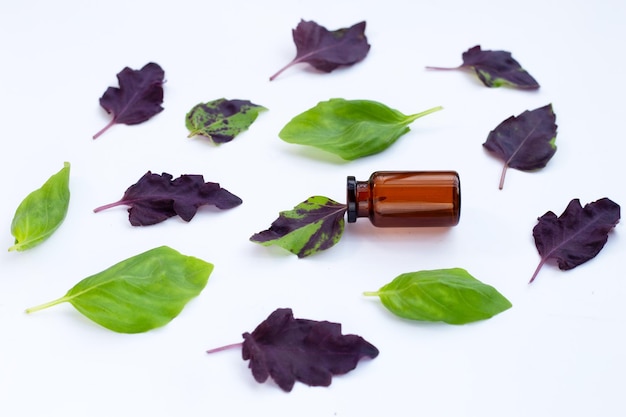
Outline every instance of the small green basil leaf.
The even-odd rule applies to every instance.
[[[415,272],[402,274],[375,292],[365,292],[366,296],[379,296],[384,306],[393,313],[401,317],[413,320],[436,322],[440,321],[452,324],[464,324],[489,318],[512,307],[511,303],[494,288],[477,280],[465,270],[460,268],[445,269]]]
[[[378,102],[365,100],[348,100],[336,98],[323,102],[293,118],[279,133],[279,137],[286,142],[296,144],[313,146],[335,154],[346,160],[352,160],[381,152],[389,147],[401,136],[410,130],[408,125],[418,118],[442,109],[442,107],[435,107],[420,113],[407,116]]]
[[[200,103],[193,107],[186,115],[186,126],[190,133],[188,137],[192,137],[196,135],[201,135],[206,137],[216,144],[220,144],[232,141],[241,132],[247,130],[256,119],[259,112],[267,110],[266,108],[252,103],[247,100],[228,100],[224,98],[220,98],[206,103]]]
[[[58,228],[65,218],[68,210],[70,197],[69,184],[70,164],[66,161],[62,169],[47,180],[42,187],[30,193],[20,204],[16,210],[11,226],[11,232],[15,239],[14,245],[10,247],[8,251],[23,251],[38,245],[50,237]]]
[[[122,333],[140,333],[165,325],[179,314],[187,302],[199,294],[206,285],[213,269],[213,265],[197,258],[183,255],[167,246],[161,246],[122,261],[101,272],[84,279],[74,286],[62,298],[25,310],[30,313],[65,302],[71,303],[77,310],[90,319],[108,329]]]
[[[344,216],[348,206],[322,196],[314,196],[297,205],[293,210],[280,212],[278,219],[273,222],[269,228],[252,236],[250,240],[265,246],[277,245],[302,258],[332,247],[340,240],[344,230]]]

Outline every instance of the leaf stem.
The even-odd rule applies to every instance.
[[[62,297],[55,300],[26,309],[25,312],[29,314],[32,313],[48,308],[67,301],[69,300],[69,297],[65,296]]]
[[[96,133],[93,137],[94,140],[98,138],[100,136],[112,126],[116,123],[116,121],[114,117],[106,126]]]
[[[272,81],[276,78],[283,72],[287,69],[292,66],[297,62],[294,60],[283,67],[277,72],[268,79],[271,81]]]
[[[539,272],[545,263],[547,259],[548,258],[542,258],[534,272],[529,282],[529,284],[533,283]]]
[[[237,343],[235,343],[223,346],[216,348],[211,349],[206,351],[206,353],[210,354],[215,353],[234,348],[240,347],[244,344],[241,342]]]
[[[460,68],[458,67],[445,67],[429,66],[424,67],[428,70],[441,70],[446,71],[453,70],[457,70]]]
[[[364,294],[362,295],[367,296],[377,296],[379,295],[379,291],[366,291],[362,293]]]
[[[95,213],[114,207],[126,204],[126,203],[121,200],[116,202],[107,204],[96,208],[92,211]]]
[[[499,185],[499,189],[502,190],[503,188],[504,183],[507,170],[508,170],[508,164],[505,163],[503,167],[500,179]]]
[[[413,114],[407,117],[412,121],[413,121],[419,118],[443,109],[443,107],[441,106],[438,106],[431,108],[419,113]]]

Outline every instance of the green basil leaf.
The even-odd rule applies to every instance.
[[[108,329],[122,333],[135,333],[144,332],[167,324],[180,313],[187,302],[199,294],[206,285],[213,269],[213,265],[197,258],[183,255],[167,246],[162,246],[145,252],[118,263],[103,271],[82,280],[72,288],[62,298],[25,310],[30,313],[65,302],[71,303],[77,310],[90,319]]]
[[[228,100],[224,98],[220,98],[206,103],[200,103],[193,107],[186,115],[186,126],[190,133],[188,137],[192,137],[197,135],[201,135],[206,137],[216,144],[220,144],[232,141],[241,132],[247,130],[256,119],[259,113],[267,108],[252,103],[246,100]]]
[[[401,136],[410,130],[408,125],[418,118],[442,109],[442,107],[436,107],[417,114],[405,115],[378,102],[365,100],[348,100],[336,98],[321,102],[314,107],[294,117],[279,133],[279,137],[286,142],[290,143],[313,146],[335,154],[346,160],[351,160],[378,153],[388,148]]]
[[[348,206],[322,196],[314,196],[297,205],[293,210],[280,212],[278,219],[273,222],[269,228],[252,236],[250,240],[265,246],[277,245],[293,253],[302,258],[332,247],[340,240],[344,230],[344,216]]]
[[[379,296],[384,306],[393,313],[401,317],[413,320],[428,321],[440,321],[452,324],[463,324],[486,319],[510,308],[512,304],[494,288],[477,280],[465,270],[460,268],[423,271],[402,274],[375,292],[365,292],[366,296]]]
[[[23,251],[38,245],[50,237],[58,228],[65,218],[68,210],[70,197],[69,184],[70,164],[66,161],[62,169],[47,180],[42,187],[30,193],[20,204],[16,210],[11,226],[11,232],[15,239],[14,245],[10,247],[8,251]]]

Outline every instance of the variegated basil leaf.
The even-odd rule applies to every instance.
[[[241,132],[247,130],[256,119],[259,113],[268,109],[259,105],[254,104],[249,101],[236,99],[230,100],[221,97],[220,99],[198,104],[191,109],[186,116],[186,126],[190,133],[188,137],[199,135],[206,137],[216,144],[226,143],[231,141]]]
[[[271,224],[270,228],[253,235],[249,240],[266,246],[277,245],[293,253],[302,258],[332,247],[340,240],[344,230],[344,216],[348,206],[322,196],[314,196],[295,206],[292,210],[280,212],[278,218]]]
[[[520,89],[535,90],[540,88],[539,84],[512,56],[511,52],[500,50],[482,50],[479,44],[469,49],[462,54],[463,64],[455,68],[427,67],[428,68],[438,70],[444,70],[467,69],[474,70],[481,82],[486,86],[492,88],[507,86]]]

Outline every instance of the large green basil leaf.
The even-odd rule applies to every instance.
[[[442,109],[442,107],[436,107],[417,114],[405,115],[378,102],[366,100],[348,100],[336,98],[319,103],[314,107],[294,117],[279,133],[280,138],[289,143],[313,146],[335,154],[346,160],[351,160],[378,153],[388,148],[401,136],[410,130],[408,125],[418,118]]]
[[[213,269],[213,265],[197,258],[183,255],[167,246],[162,246],[145,252],[118,263],[103,271],[82,280],[72,288],[62,298],[25,310],[30,313],[68,301],[79,311],[93,321],[113,331],[124,333],[139,333],[165,325],[179,314],[187,302],[199,294],[206,285]]]
[[[375,292],[365,292],[369,296],[379,296],[383,305],[393,313],[401,317],[413,320],[428,321],[440,321],[452,324],[463,324],[486,319],[510,308],[512,304],[494,288],[481,282],[469,274],[466,270],[459,268],[446,269],[414,272],[402,274]]]
[[[50,237],[58,228],[65,219],[69,204],[70,197],[69,184],[70,164],[66,161],[62,169],[47,180],[42,187],[30,193],[20,204],[16,210],[11,226],[11,232],[15,239],[14,245],[10,246],[9,251],[23,251],[38,245]]]

